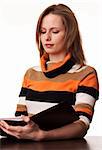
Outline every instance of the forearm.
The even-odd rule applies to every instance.
[[[42,141],[43,140],[50,140],[65,139],[80,138],[84,137],[87,132],[87,128],[88,129],[84,123],[80,121],[75,122],[73,123],[60,128],[48,131],[43,131]]]

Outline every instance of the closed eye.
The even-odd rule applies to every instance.
[[[41,34],[45,34],[47,32],[45,31],[40,31]]]
[[[55,34],[59,33],[59,31],[52,31],[52,33],[56,33]]]

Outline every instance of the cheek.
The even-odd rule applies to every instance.
[[[61,44],[62,43],[63,45],[64,41],[64,36],[59,36],[61,37],[57,37],[55,40],[56,44]]]
[[[44,38],[42,37],[40,37],[40,41],[42,44],[42,46],[44,42]]]

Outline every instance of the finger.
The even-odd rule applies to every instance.
[[[22,126],[12,126],[10,125],[8,129],[9,131],[14,132],[20,132],[24,129],[23,128]]]
[[[19,129],[20,130],[22,130],[22,126],[16,126],[8,125],[5,121],[1,121],[1,123],[0,123],[2,127],[10,131],[14,131],[12,132],[16,131],[15,132]]]
[[[27,116],[23,116],[22,114],[22,117],[23,121],[28,123],[30,120],[31,119]]]
[[[6,122],[2,120],[1,122],[0,120],[0,125],[5,128],[8,129],[9,127],[9,126]]]
[[[0,120],[0,126],[3,126],[3,124]]]
[[[20,126],[9,126],[9,128],[7,129],[3,127],[0,128],[6,133],[19,139],[22,137],[23,128]]]
[[[15,131],[19,128],[18,127],[20,128],[20,126],[16,126],[8,125],[5,121],[1,121],[1,126],[6,129],[10,131]]]
[[[31,126],[30,127],[37,125],[31,120],[30,121],[30,117],[26,116],[22,116],[23,121],[24,121],[28,124],[24,126],[27,127]]]
[[[16,134],[13,132],[12,132],[5,128],[1,126],[0,128],[6,133],[12,136],[15,136],[17,138]]]

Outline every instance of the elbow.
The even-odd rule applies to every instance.
[[[88,130],[86,130],[82,132],[79,136],[79,138],[84,138],[87,133]]]
[[[85,126],[87,125],[83,122],[81,120],[79,123],[80,125],[79,129],[80,127],[79,132],[77,135],[78,138],[82,138],[86,136],[84,135],[86,135],[89,128],[89,126]]]

